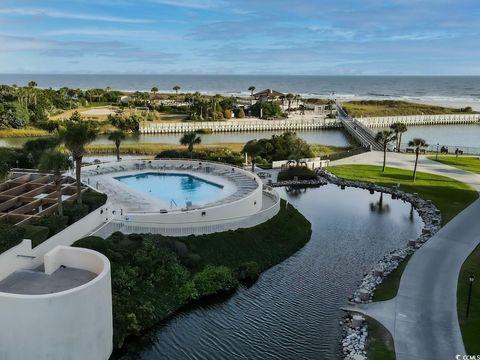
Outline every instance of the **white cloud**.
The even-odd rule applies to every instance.
[[[143,19],[122,17],[103,15],[90,14],[82,13],[60,11],[52,9],[36,8],[31,8],[18,7],[14,8],[0,8],[0,14],[10,15],[17,16],[41,16],[53,18],[81,20],[105,22],[128,23],[148,23],[152,21],[145,19]]]
[[[106,37],[123,38],[130,37],[146,39],[147,38],[152,38],[158,41],[172,41],[180,39],[180,36],[176,35],[166,34],[151,30],[134,30],[124,29],[102,28],[103,29],[95,28],[66,28],[62,29],[53,30],[42,33],[45,36],[77,36],[100,37]]]
[[[198,9],[205,9],[216,8],[225,6],[224,1],[220,0],[149,0],[152,2],[159,4],[178,7],[182,7]]]

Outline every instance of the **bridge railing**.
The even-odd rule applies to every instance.
[[[474,124],[480,122],[480,114],[442,114],[438,115],[422,115],[400,116],[376,117],[370,117],[356,118],[356,120],[371,128],[377,127],[388,127],[394,123],[399,122],[409,125],[420,125],[465,124]]]

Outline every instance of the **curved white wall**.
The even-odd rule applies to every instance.
[[[0,359],[5,360],[87,360],[107,360],[112,352],[112,334],[113,336],[110,266],[108,259],[95,251],[84,249],[59,246],[45,255],[45,268],[47,273],[53,272],[61,265],[83,269],[96,273],[96,277],[85,284],[75,288],[57,293],[41,295],[22,295],[7,293],[0,293]]]

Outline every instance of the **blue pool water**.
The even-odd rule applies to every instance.
[[[144,173],[140,174],[117,177],[115,179],[138,191],[145,193],[157,199],[171,207],[185,207],[188,201],[196,205],[200,205],[216,201],[221,195],[223,190],[223,186],[199,178],[194,176],[185,174],[163,173]]]

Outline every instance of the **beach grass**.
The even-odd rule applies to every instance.
[[[173,144],[140,143],[136,144],[121,144],[120,149],[121,154],[140,155],[155,155],[163,151],[170,150],[184,150],[187,148],[179,144]],[[233,152],[240,152],[245,144],[241,143],[219,143],[217,144],[202,144],[195,146],[195,150],[229,150]],[[93,144],[87,145],[86,150],[88,154],[115,154],[115,147],[113,143],[111,144]]]
[[[123,154],[146,155],[155,155],[162,151],[169,150],[184,150],[185,146],[174,144],[150,143],[137,143],[133,144],[121,144],[120,151]],[[244,144],[242,143],[215,143],[213,144],[202,144],[195,146],[195,150],[227,150],[238,153],[242,151]],[[317,144],[310,145],[315,156],[326,155],[330,155],[347,151],[351,147],[340,147]],[[92,154],[111,154],[115,153],[115,147],[113,143],[109,144],[91,144],[86,146],[87,153]]]
[[[478,340],[480,336],[480,250],[480,246],[478,246],[470,255],[463,264],[458,278],[457,299],[457,308],[459,321],[463,339],[467,354],[480,354],[480,343]],[[475,280],[472,286],[472,291],[469,315],[468,319],[466,316],[469,288],[470,285],[468,279],[472,272],[475,276]]]
[[[461,156],[457,157],[452,155],[453,156],[438,156],[438,159],[435,158],[435,156],[429,156],[428,159],[440,162],[447,165],[458,168],[462,170],[474,173],[480,174],[480,156],[475,157],[469,156]]]
[[[95,103],[95,105],[89,104],[89,105],[63,111],[50,116],[50,120],[64,120],[69,118],[74,112],[78,112],[86,119],[101,121],[106,121],[109,115],[92,113],[84,114],[83,112],[97,109],[101,110],[102,109],[109,108],[114,112],[118,110],[122,110],[123,115],[126,116],[136,115],[142,117],[142,125],[145,124],[145,125],[168,122],[182,122],[187,116],[187,114],[173,114],[155,111],[149,111],[147,117],[146,112],[147,111],[127,108],[122,109],[118,106],[107,103]]]
[[[15,129],[0,129],[0,138],[13,138],[34,137],[38,137],[51,135],[48,131],[40,129],[28,127],[27,128]]]
[[[365,117],[388,116],[426,115],[450,114],[465,113],[472,113],[470,112],[461,111],[461,109],[457,109],[439,106],[414,103],[404,101],[382,100],[383,101],[375,100],[364,100],[362,101],[356,101],[346,102],[342,104],[343,107],[346,112],[353,117]]]
[[[310,147],[315,156],[330,155],[345,152],[353,148],[352,146],[348,146],[344,147],[335,146],[319,144],[311,144]]]
[[[341,178],[358,181],[376,184],[389,187],[400,185],[400,190],[410,193],[416,193],[422,198],[426,200],[431,200],[436,207],[441,211],[442,217],[442,223],[445,224],[478,198],[478,193],[470,186],[454,179],[429,173],[417,172],[417,179],[415,183],[412,180],[412,170],[407,170],[387,167],[383,173],[380,166],[362,165],[340,165],[329,167],[329,171]]]

